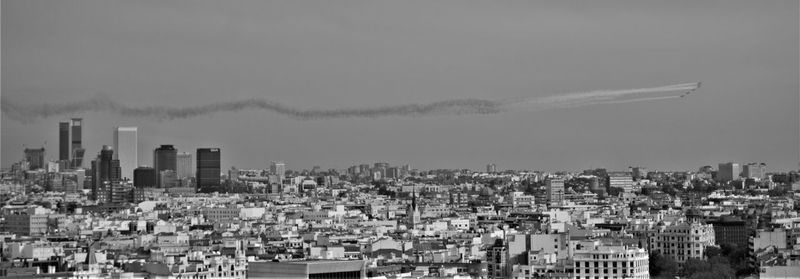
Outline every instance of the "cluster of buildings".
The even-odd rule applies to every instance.
[[[653,257],[676,264],[676,276],[685,276],[682,269],[692,261],[707,260],[723,251],[727,255],[741,254],[740,275],[767,278],[792,278],[800,275],[800,218],[796,209],[800,200],[794,193],[800,190],[799,173],[768,173],[764,164],[721,163],[718,168],[704,167],[697,171],[659,172],[636,167],[625,171],[588,170],[580,172],[499,171],[493,163],[483,171],[459,170],[416,170],[407,165],[393,166],[388,163],[358,164],[342,170],[315,168],[299,171],[289,170],[283,162],[275,161],[261,169],[232,169],[222,173],[220,148],[197,148],[194,153],[181,152],[173,145],[161,145],[153,150],[152,166],[140,166],[136,127],[116,127],[113,144],[100,147],[96,157],[84,168],[80,118],[60,124],[59,161],[46,162],[44,148],[25,150],[25,159],[0,174],[0,277],[19,278],[521,278],[655,278]]]

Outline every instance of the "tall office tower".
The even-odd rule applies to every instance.
[[[85,150],[82,146],[82,118],[71,118],[71,147],[70,151],[71,159],[71,167],[75,169],[82,167],[83,158]]]
[[[59,122],[59,161],[69,161],[71,152],[70,145],[70,122]]]
[[[278,176],[279,181],[282,183],[285,178],[285,163],[281,161],[272,161],[271,164],[270,168],[270,172],[275,175]]]
[[[220,148],[198,148],[196,154],[197,161],[196,184],[199,192],[212,192],[219,189],[220,183],[220,174],[221,170],[220,157]]]
[[[156,171],[156,184],[161,185],[160,177],[160,173],[165,170],[171,170],[175,171],[177,168],[177,149],[175,149],[173,145],[162,145],[154,151],[153,166]]]
[[[113,148],[107,145],[104,145],[97,158],[92,161],[92,199],[97,200],[99,193],[104,191],[105,185],[111,183],[120,181],[120,171],[119,160],[114,160],[114,152]]]
[[[120,163],[122,178],[133,179],[133,171],[138,165],[138,144],[137,135],[138,131],[137,127],[116,127],[114,133],[114,150],[116,151],[114,154],[114,159],[118,159]]]
[[[742,176],[747,178],[751,178],[762,179],[766,178],[766,164],[764,163],[750,163],[744,165],[742,171]]]
[[[727,182],[738,179],[741,171],[738,163],[729,162],[727,163],[723,163],[719,164],[719,167],[717,175],[717,181],[722,182]]]
[[[564,179],[551,178],[547,180],[546,191],[547,189],[547,198],[548,204],[559,204],[563,201],[564,191]]]
[[[154,168],[150,167],[143,167],[143,166],[135,169],[133,173],[133,183],[136,188],[153,188],[157,186],[156,181],[157,174]]]
[[[189,178],[194,176],[194,171],[193,166],[192,157],[191,153],[187,152],[182,152],[177,154],[176,161],[177,168],[176,173],[177,178],[180,179]]]
[[[45,150],[42,146],[42,148],[35,149],[25,148],[24,151],[24,155],[26,160],[29,164],[29,170],[33,170],[40,169],[45,167]]]
[[[486,168],[486,172],[489,173],[494,173],[498,170],[497,169],[495,164],[487,164]]]

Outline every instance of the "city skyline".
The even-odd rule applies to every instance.
[[[778,1],[765,5],[743,1],[730,1],[723,7],[707,2],[633,3],[624,2],[590,3],[579,7],[566,3],[492,5],[484,3],[404,3],[324,4],[324,9],[303,4],[242,3],[221,11],[215,2],[178,2],[165,6],[145,2],[121,3],[74,1],[47,4],[9,0],[3,13],[3,103],[44,104],[72,103],[103,96],[130,107],[191,107],[232,100],[267,99],[292,107],[313,109],[367,107],[461,99],[502,100],[518,98],[541,98],[582,91],[634,88],[703,80],[703,88],[692,96],[655,101],[485,115],[437,115],[428,117],[347,119],[300,121],[265,111],[223,112],[197,118],[168,121],[129,118],[102,111],[17,122],[2,112],[2,167],[8,167],[22,156],[22,145],[35,146],[47,141],[47,159],[57,159],[58,121],[75,117],[84,118],[82,146],[89,154],[113,142],[110,127],[137,126],[140,130],[139,158],[150,158],[149,151],[164,143],[190,149],[211,145],[225,150],[222,167],[267,167],[271,160],[283,160],[290,166],[346,166],[352,163],[388,160],[413,163],[417,168],[483,168],[489,161],[504,169],[621,169],[632,165],[675,170],[727,162],[766,162],[772,170],[796,170],[800,161],[800,127],[798,119],[798,2]],[[626,6],[625,12],[607,7]]]

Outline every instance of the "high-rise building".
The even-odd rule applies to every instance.
[[[59,122],[59,161],[69,161],[71,152],[70,145],[70,122]]]
[[[75,169],[82,167],[83,158],[85,150],[82,146],[82,118],[71,118],[71,147],[70,151],[71,159],[71,167]]]
[[[273,161],[272,163],[271,161],[270,172],[275,175],[276,175],[281,183],[285,178],[285,163],[281,161]]]
[[[493,173],[497,172],[497,169],[495,164],[487,164],[486,168],[486,172],[489,173]]]
[[[159,183],[159,188],[168,189],[178,187],[178,178],[176,172],[172,170],[167,169],[160,172],[158,176],[160,184]]]
[[[112,147],[104,145],[97,158],[92,161],[92,199],[96,200],[100,192],[104,191],[105,185],[120,181],[120,171],[119,160],[112,159],[114,151]]]
[[[565,193],[564,186],[565,180],[556,178],[551,178],[547,180],[546,190],[547,192],[547,200],[549,204],[559,204],[563,201],[564,193]]]
[[[154,150],[153,167],[156,172],[156,185],[161,185],[160,178],[160,173],[165,170],[171,170],[175,171],[177,168],[177,149],[175,149],[173,145],[161,145],[160,147]]]
[[[133,179],[133,183],[136,188],[151,188],[157,186],[157,174],[154,168],[150,167],[139,167],[134,170]]]
[[[114,133],[114,159],[119,159],[122,176],[122,178],[133,179],[133,171],[138,165],[138,145],[137,134],[138,130],[137,127],[116,127]]]
[[[192,154],[188,152],[182,152],[177,154],[177,169],[176,174],[178,179],[182,179],[187,178],[194,177],[194,171],[192,159]]]
[[[197,159],[196,184],[199,192],[210,192],[219,191],[221,166],[220,161],[220,148],[198,148],[196,153]]]
[[[742,172],[742,177],[749,178],[762,179],[766,178],[766,164],[764,163],[751,163],[743,165]]]
[[[45,167],[45,148],[41,147],[43,148],[38,148],[34,149],[26,148],[24,150],[25,159],[29,162],[29,169],[32,170],[40,169]]]
[[[738,179],[741,171],[738,163],[729,162],[727,163],[723,163],[719,164],[718,174],[717,175],[717,180],[721,182],[727,182]]]

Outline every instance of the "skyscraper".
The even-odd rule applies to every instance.
[[[192,177],[194,176],[194,172],[192,160],[192,154],[188,152],[182,152],[177,154],[177,169],[176,174],[178,179],[182,179]]]
[[[547,188],[546,186],[547,194],[547,199],[549,204],[559,204],[563,201],[564,191],[564,180],[562,179],[551,178],[547,180]]]
[[[156,181],[157,174],[154,168],[150,167],[139,167],[134,170],[133,183],[136,188],[149,188],[157,186]]]
[[[486,172],[489,173],[495,173],[497,171],[496,166],[495,164],[487,164],[486,168]]]
[[[98,199],[98,193],[105,191],[104,186],[110,183],[120,181],[120,171],[119,160],[114,160],[114,152],[113,148],[107,145],[104,145],[97,158],[92,161],[92,199]]]
[[[35,149],[25,148],[24,151],[25,158],[29,163],[29,169],[32,170],[40,169],[45,167],[45,148],[41,148]]]
[[[197,159],[196,183],[199,192],[212,192],[219,189],[220,183],[220,174],[221,170],[220,157],[220,148],[198,148],[196,153]]]
[[[741,171],[738,163],[729,162],[727,163],[723,163],[719,164],[719,167],[717,177],[717,181],[723,182],[727,182],[738,179]]]
[[[59,122],[59,161],[69,161],[71,152],[70,145],[70,122]]]
[[[137,127],[116,127],[114,133],[114,150],[116,151],[113,158],[119,160],[121,170],[122,178],[133,179],[133,171],[138,165],[138,142],[137,135],[138,131]]]
[[[70,150],[71,154],[72,168],[76,169],[82,167],[82,163],[85,150],[82,146],[82,118],[71,118],[71,148]]]
[[[160,178],[160,173],[165,170],[171,170],[175,171],[177,168],[177,149],[175,149],[173,145],[162,145],[154,151],[153,164],[154,168],[156,171],[157,185],[161,185]]]
[[[281,182],[282,183],[285,178],[285,165],[286,164],[281,161],[272,161],[271,164],[270,168],[270,172],[275,175],[279,177],[278,178]]]
[[[762,179],[766,178],[766,164],[764,163],[751,163],[743,165],[742,174],[743,177],[750,178]]]

